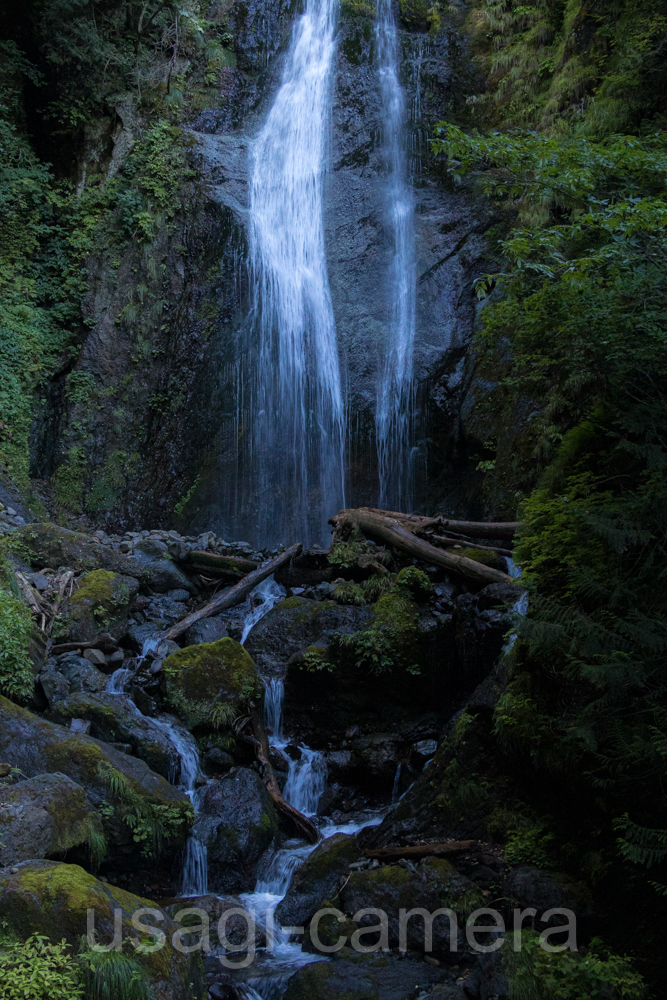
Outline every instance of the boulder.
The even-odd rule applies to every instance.
[[[466,995],[456,981],[458,974],[426,963],[400,959],[396,956],[382,953],[361,954],[349,953],[333,962],[319,962],[303,966],[290,978],[283,1000],[416,1000],[467,1000]]]
[[[217,616],[204,619],[194,623],[185,634],[185,642],[187,646],[215,642],[229,635],[228,628],[228,622],[223,616]]]
[[[88,659],[75,653],[70,653],[50,658],[45,664],[42,672],[38,677],[50,706],[65,699],[72,693],[98,693],[104,691],[107,681],[107,676],[90,663]]]
[[[103,693],[97,694],[78,693],[52,705],[49,717],[52,721],[68,726],[73,718],[91,721],[90,735],[107,743],[123,743],[129,745],[133,754],[147,763],[150,768],[167,779],[178,770],[180,758],[173,744],[157,721],[140,713],[127,696]]]
[[[95,931],[100,944],[110,944],[114,936],[115,909],[121,911],[123,941],[137,937],[131,924],[132,916],[141,909],[155,907],[154,903],[97,879],[79,866],[50,861],[24,861],[16,870],[0,869],[0,895],[3,917],[11,931],[23,938],[35,933],[46,935],[53,941],[64,939],[78,951],[82,935],[87,934],[87,916],[89,908],[94,911]],[[201,1000],[205,995],[203,967],[200,953],[183,954],[172,946],[172,937],[178,926],[170,920],[154,921],[146,919],[166,935],[163,947],[148,953],[130,950],[143,969],[154,996],[164,1000]],[[147,939],[151,945],[156,941],[152,937]]]
[[[211,780],[202,791],[193,835],[208,846],[208,881],[211,891],[226,893],[248,892],[254,890],[258,862],[279,831],[273,804],[260,777],[251,769],[237,768],[221,778]]]
[[[532,865],[523,865],[510,871],[506,875],[503,888],[507,897],[523,908],[528,907],[535,907],[539,914],[553,908],[567,908],[580,915],[590,910],[591,903],[590,894],[584,886],[575,882],[569,883],[555,875],[547,873]],[[552,922],[556,924],[563,923],[562,918],[556,917]]]
[[[418,865],[405,863],[352,872],[337,897],[336,906],[351,917],[359,910],[367,908],[380,909],[387,913],[388,919],[390,948],[399,945],[399,910],[403,908],[407,910],[420,907],[432,912],[442,907],[450,907],[456,912],[461,900],[467,897],[467,901],[478,900],[477,905],[483,906],[483,897],[473,882],[459,873],[445,859],[427,858]],[[432,944],[433,952],[450,954],[450,922],[445,914],[434,919]],[[424,951],[425,945],[423,920],[412,917],[407,926],[407,942],[409,950]],[[378,923],[375,917],[362,918],[361,925]],[[460,928],[453,950],[458,949],[463,939]]]
[[[74,734],[62,727],[38,717],[0,696],[0,759],[20,769],[29,777],[47,773],[61,772],[83,787],[95,808],[104,807],[103,818],[105,836],[113,846],[134,845],[148,851],[162,843],[176,849],[183,844],[193,819],[192,805],[184,792],[151,770],[145,762],[115,749],[107,744],[88,736]]]
[[[330,898],[336,893],[342,876],[347,876],[350,864],[359,858],[360,850],[356,837],[339,833],[321,842],[294,875],[286,895],[276,909],[276,921],[283,926],[303,926],[309,921],[325,899]]]
[[[175,565],[168,552],[157,545],[157,540],[145,539],[136,544],[134,555],[120,553],[107,546],[92,542],[87,535],[52,524],[39,522],[27,525],[15,534],[30,554],[31,565],[36,568],[68,566],[78,571],[101,569],[132,577],[155,592],[164,593],[176,589],[183,589],[191,593],[198,593],[198,586]]]
[[[0,866],[15,865],[20,861],[51,857],[83,844],[88,845],[93,853],[99,847],[103,837],[101,818],[88,798],[83,788],[62,773],[40,775],[11,785],[0,785]]]
[[[246,647],[262,674],[284,673],[288,662],[295,654],[303,654],[310,646],[325,645],[333,631],[347,636],[367,627],[372,617],[372,607],[357,607],[340,605],[330,601],[315,601],[291,596],[278,604],[255,625],[246,642]]]
[[[185,721],[189,729],[205,723],[214,724],[214,712],[219,705],[240,708],[247,700],[260,698],[263,690],[253,660],[243,646],[231,638],[224,638],[213,643],[206,643],[184,648],[164,658],[162,669],[163,687],[166,700]]]
[[[121,638],[127,630],[129,606],[138,592],[139,586],[138,580],[130,576],[118,574],[104,569],[98,569],[87,573],[78,579],[78,586],[60,610],[59,625],[59,636],[67,634],[71,640],[85,642],[94,640],[102,630],[116,639]]]

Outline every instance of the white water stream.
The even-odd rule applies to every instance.
[[[295,538],[306,543],[325,540],[329,513],[344,506],[345,411],[343,403],[335,327],[326,264],[322,210],[322,190],[330,100],[331,72],[335,48],[336,0],[307,0],[304,14],[295,23],[280,86],[265,124],[251,148],[252,172],[250,191],[250,251],[253,309],[250,325],[258,342],[251,389],[252,451],[255,479],[253,490],[259,509],[259,535],[266,544]]]
[[[399,41],[391,0],[377,0],[375,36],[384,121],[384,142],[387,176],[386,189],[387,213],[393,237],[393,252],[388,281],[391,297],[388,341],[385,345],[377,393],[375,419],[379,485],[378,507],[399,510],[411,508],[413,468],[411,441],[414,418],[413,356],[415,333],[415,295],[416,279],[414,254],[413,197],[407,182],[407,161],[402,138],[405,115],[405,101],[399,78]]]

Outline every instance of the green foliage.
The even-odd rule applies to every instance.
[[[177,837],[183,832],[184,824],[192,825],[194,814],[191,805],[167,805],[151,802],[133,789],[129,779],[105,760],[98,762],[97,772],[116,802],[120,817],[132,832],[134,841],[141,846],[142,853],[146,856],[159,856],[164,840]]]
[[[0,692],[7,697],[20,701],[25,701],[31,696],[34,684],[33,669],[28,650],[32,627],[32,621],[29,609],[12,593],[0,586]]]
[[[88,948],[86,943],[79,952],[78,963],[85,988],[87,1000],[151,1000],[151,992],[145,971],[134,957],[115,950],[100,952]]]
[[[200,482],[201,478],[199,474],[186,492],[174,506],[174,513],[178,516],[182,515],[185,509],[195,492]]]
[[[45,936],[34,934],[24,942],[17,941],[3,929],[0,935],[0,1000],[75,1000],[84,996],[78,968],[64,939],[60,944],[52,944]]]
[[[511,1000],[585,1000],[642,1000],[646,995],[646,987],[642,978],[635,970],[631,960],[606,950],[600,939],[594,939],[584,952],[557,951],[552,952],[542,949],[538,935],[531,931],[523,931],[513,950],[506,949]]]

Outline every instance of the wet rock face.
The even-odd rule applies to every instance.
[[[82,787],[62,773],[41,775],[9,785],[0,783],[0,866],[15,865],[24,860],[44,858],[60,854],[78,845],[91,843],[102,835],[101,819]]]
[[[238,768],[218,780],[211,780],[203,791],[193,835],[206,844],[208,853],[208,887],[215,892],[232,893],[252,891],[255,887],[257,866],[262,855],[272,842],[279,829],[272,802],[260,777],[252,769]]]
[[[332,963],[316,963],[305,966],[291,977],[283,1000],[338,1000],[343,997],[347,1000],[410,1000],[417,996],[426,1000],[467,1000],[466,994],[457,982],[458,973],[451,972],[422,963],[401,960],[395,956],[386,956],[382,953],[363,955],[353,953],[348,957],[340,957]]]

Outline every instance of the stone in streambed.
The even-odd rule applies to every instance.
[[[244,647],[231,638],[224,638],[212,643],[204,643],[184,648],[164,658],[162,670],[163,687],[166,700],[185,721],[189,729],[202,724],[216,725],[215,712],[220,708],[238,709],[248,700],[261,698],[263,688],[252,659]]]
[[[28,859],[41,859],[62,853],[83,843],[95,848],[103,838],[101,819],[83,788],[62,773],[40,775],[11,785],[0,785],[0,866],[13,865]]]
[[[86,658],[75,653],[71,653],[56,657],[52,657],[46,662],[42,671],[38,678],[50,706],[65,699],[73,692],[99,693],[104,690],[107,682],[107,676],[99,670]]]
[[[194,623],[185,634],[185,642],[187,646],[196,645],[203,643],[212,643],[229,636],[228,627],[228,619],[222,616],[217,616],[200,620]]]
[[[212,892],[233,893],[252,891],[255,885],[258,862],[278,833],[278,824],[273,804],[261,779],[253,770],[238,768],[218,780],[211,780],[201,794],[197,819],[192,833],[207,846],[208,862],[208,883]]]
[[[77,950],[87,930],[88,909],[94,910],[95,926],[99,943],[109,946],[114,938],[115,910],[121,910],[122,937],[124,941],[137,937],[131,922],[133,915],[143,908],[155,909],[154,903],[112,885],[100,881],[79,866],[50,861],[31,860],[22,863],[15,869],[0,869],[0,897],[3,917],[9,929],[22,939],[36,933],[47,936],[54,942],[64,939]],[[168,919],[152,923],[166,935],[164,947],[144,953],[131,949],[133,957],[140,965],[148,981],[152,995],[161,1000],[202,1000],[205,994],[201,953],[183,954],[172,946],[172,937],[178,926]]]

